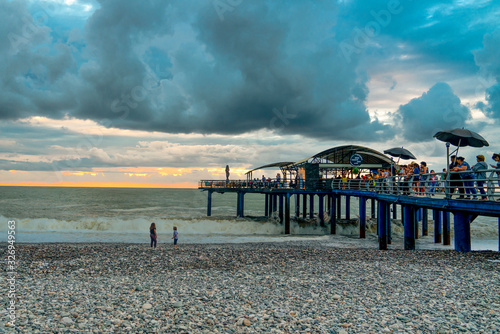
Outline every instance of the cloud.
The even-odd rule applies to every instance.
[[[408,103],[399,107],[396,116],[401,121],[402,134],[405,139],[418,142],[432,140],[435,133],[440,130],[462,127],[471,116],[471,112],[466,106],[462,105],[460,100],[453,92],[450,86],[445,83],[437,83],[420,97],[413,99]]]
[[[488,104],[487,106],[482,106],[481,110],[488,116],[496,120],[500,120],[500,60],[498,56],[500,49],[500,30],[496,30],[495,32],[485,35],[483,42],[484,48],[475,52],[475,62],[481,67],[482,73],[486,78],[483,82],[490,78],[497,82],[486,89],[485,97]]]
[[[370,117],[365,103],[368,92],[366,85],[367,77],[357,72],[357,61],[346,64],[335,37],[338,5],[323,2],[312,5],[300,1],[281,3],[266,1],[243,3],[221,19],[211,3],[189,1],[130,3],[111,0],[102,2],[82,27],[78,16],[78,27],[72,27],[58,18],[56,10],[46,25],[36,26],[36,34],[30,37],[29,44],[15,55],[7,56],[0,99],[4,106],[0,111],[0,119],[15,119],[33,116],[47,116],[53,118],[73,117],[93,120],[118,128],[174,133],[237,134],[266,129],[282,134],[298,134],[319,138],[374,140],[394,135],[391,128]],[[25,3],[2,4],[4,16],[18,15],[32,19]],[[22,36],[23,22],[2,26],[0,32],[14,31]]]

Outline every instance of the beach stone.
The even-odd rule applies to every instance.
[[[184,307],[183,306],[183,302],[181,301],[177,301],[173,303],[173,307],[178,308]]]
[[[141,307],[146,310],[153,308],[151,307],[153,307],[152,304],[148,303],[146,303]]]
[[[74,323],[73,320],[68,317],[63,317],[61,320],[62,323],[66,325],[70,325]]]
[[[243,321],[243,325],[246,326],[250,326],[251,325],[251,321],[248,319],[244,319]]]
[[[332,299],[337,300],[341,299],[341,296],[337,294],[334,294],[332,297]]]

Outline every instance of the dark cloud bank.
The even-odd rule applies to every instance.
[[[0,65],[0,119],[11,120],[37,115],[60,118],[66,115],[83,119],[91,119],[112,127],[180,133],[206,133],[235,134],[266,128],[285,134],[298,134],[319,138],[374,141],[391,138],[401,128],[406,139],[418,141],[429,139],[437,124],[463,124],[470,114],[447,84],[438,83],[420,98],[411,101],[399,109],[400,124],[395,127],[371,120],[366,108],[368,77],[358,69],[358,53],[347,61],[338,45],[353,37],[353,29],[374,18],[356,14],[371,12],[348,5],[337,5],[331,1],[234,1],[221,12],[212,2],[184,1],[131,1],[107,0],[79,27],[64,30],[71,18],[59,22],[54,15],[37,26],[30,21],[33,13],[25,2],[5,1],[0,4],[0,35],[10,37],[0,39],[0,54],[4,60]],[[499,80],[498,40],[498,34],[485,38],[485,49],[476,54],[476,61]],[[399,26],[419,26],[424,10],[406,10],[383,32],[401,40]],[[488,89],[488,113],[495,118],[499,115],[500,88],[498,84]],[[437,27],[448,34],[454,27],[439,25],[426,33],[435,36]],[[372,1],[369,8],[383,10],[387,1]],[[431,54],[443,52],[443,44],[432,43]],[[443,119],[434,115],[452,112],[454,119]],[[412,30],[408,40],[419,40],[416,30]],[[359,17],[359,22],[351,22],[347,17]],[[473,54],[467,50],[464,60]]]

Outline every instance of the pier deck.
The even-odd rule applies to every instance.
[[[427,235],[429,210],[433,210],[432,215],[434,223],[434,242],[450,245],[450,231],[451,215],[453,215],[455,250],[462,252],[471,252],[471,243],[470,226],[478,216],[487,216],[499,218],[498,230],[500,235],[500,194],[496,170],[490,170],[489,177],[484,180],[485,195],[477,194],[477,200],[467,199],[458,199],[459,193],[453,193],[455,185],[450,180],[450,174],[443,174],[439,184],[429,179],[420,181],[416,188],[416,180],[397,177],[365,181],[354,179],[345,180],[337,179],[318,179],[308,183],[297,180],[293,182],[273,179],[259,180],[201,180],[198,188],[208,192],[207,215],[211,216],[211,200],[213,192],[221,193],[230,192],[237,193],[237,216],[244,217],[244,196],[248,193],[256,193],[265,195],[265,216],[278,212],[286,234],[290,234],[290,204],[291,196],[295,196],[296,208],[302,204],[304,219],[307,213],[306,207],[309,206],[309,218],[315,217],[313,211],[315,197],[318,201],[318,217],[320,225],[325,226],[324,213],[330,216],[330,232],[336,234],[336,220],[341,218],[341,201],[345,203],[345,217],[350,220],[350,203],[353,196],[359,199],[359,220],[360,238],[365,238],[367,200],[371,201],[371,216],[377,219],[377,230],[379,237],[379,249],[386,249],[391,240],[390,222],[392,209],[393,219],[397,214],[396,206],[400,206],[401,218],[404,228],[405,250],[415,249],[415,241],[418,237],[418,223],[422,220],[422,234]],[[465,193],[467,189],[457,189]],[[298,210],[294,214],[298,216]]]

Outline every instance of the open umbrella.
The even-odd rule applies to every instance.
[[[447,143],[447,165],[449,168],[449,144],[457,146],[456,153],[458,155],[459,148],[467,146],[478,147],[489,146],[489,144],[482,136],[475,132],[462,128],[458,128],[454,129],[442,131],[437,132],[433,137],[439,140]]]
[[[457,128],[456,129],[441,131],[437,132],[433,137],[444,142],[448,142],[453,145],[459,147],[463,147],[467,146],[478,147],[489,146],[489,144],[482,136],[475,132],[462,128],[463,129]]]
[[[416,159],[416,158],[411,152],[406,149],[402,147],[396,147],[384,151],[384,154],[387,154],[392,156],[393,157],[398,157],[398,161],[395,163],[398,164],[400,159],[408,160],[409,159]],[[393,161],[391,157],[391,172],[393,175],[394,171]]]
[[[386,154],[406,160],[411,159],[416,159],[416,158],[411,152],[406,149],[405,149],[402,147],[396,147],[384,151],[384,154]]]

